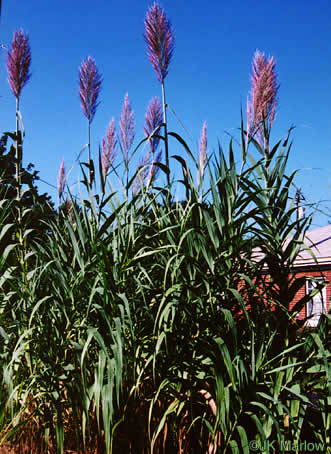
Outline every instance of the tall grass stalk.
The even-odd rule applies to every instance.
[[[165,12],[156,1],[149,9],[147,12],[145,20],[145,35],[144,35],[147,46],[148,57],[156,73],[158,79],[161,84],[162,94],[162,102],[164,126],[164,134],[165,152],[166,166],[170,171],[169,162],[168,133],[167,128],[167,115],[166,110],[167,108],[165,92],[165,86],[164,81],[168,73],[168,69],[174,50],[174,32],[172,29],[170,22],[167,18]],[[167,172],[167,183],[169,189],[170,187],[170,174]]]

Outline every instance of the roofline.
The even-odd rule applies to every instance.
[[[316,258],[316,262],[313,258],[304,259],[300,258],[296,259],[293,265],[295,267],[308,266],[308,265],[317,267],[320,265],[330,265],[331,267],[331,258],[330,256],[328,257]]]

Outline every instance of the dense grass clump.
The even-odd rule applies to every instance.
[[[280,448],[284,440],[305,441],[308,425],[314,441],[326,442],[329,425],[327,407],[329,371],[326,326],[329,316],[324,316],[317,331],[298,334],[295,317],[300,305],[290,312],[289,306],[298,285],[287,278],[311,219],[293,220],[295,208],[289,193],[294,175],[286,176],[285,169],[288,153],[288,138],[266,153],[253,139],[251,143],[261,154],[261,159],[253,159],[242,141],[242,162],[235,163],[231,143],[228,157],[221,151],[208,166],[210,185],[203,194],[195,184],[185,159],[179,159],[186,168],[186,201],[174,202],[169,188],[142,187],[130,200],[112,191],[100,197],[92,190],[86,177],[85,182],[89,195],[88,199],[63,205],[55,220],[46,221],[48,234],[41,243],[34,237],[25,252],[31,256],[22,270],[17,266],[6,267],[6,256],[2,259],[1,300],[1,358],[3,387],[2,391],[1,440],[14,440],[18,447],[31,442],[31,450],[47,445],[50,452],[73,450],[86,453],[92,446],[102,452],[247,452],[251,439],[263,444],[274,439]],[[6,231],[6,205],[2,204],[1,231]],[[13,236],[12,248],[18,247]],[[317,417],[307,417],[313,410]]]
[[[275,118],[278,86],[274,59],[257,52],[253,64],[252,86],[246,130],[241,122],[238,149],[234,150],[232,139],[227,153],[220,148],[211,155],[207,148],[206,122],[202,130],[199,155],[197,160],[182,137],[167,128],[165,81],[174,49],[173,30],[161,7],[154,3],[145,19],[147,51],[162,88],[162,101],[152,98],[146,115],[145,138],[133,149],[135,130],[134,112],[126,94],[117,137],[114,120],[110,122],[95,166],[91,150],[90,129],[97,107],[102,78],[91,56],[81,63],[79,78],[82,107],[88,122],[88,163],[81,163],[81,195],[71,194],[63,160],[58,178],[59,206],[56,212],[46,196],[40,197],[34,183],[37,175],[28,175],[22,167],[24,130],[18,102],[23,88],[30,78],[30,53],[28,37],[15,33],[9,69],[16,99],[16,130],[1,141],[1,158],[8,138],[13,139],[9,166],[0,176],[0,444],[17,453],[104,453],[111,454],[204,453],[295,452],[318,450],[325,452],[330,444],[330,350],[328,334],[330,314],[324,314],[317,329],[308,332],[296,317],[312,295],[305,296],[292,308],[290,304],[306,280],[293,277],[293,268],[312,218],[297,219],[293,192],[295,173],[287,174],[286,167],[290,149],[289,135],[272,146],[270,139],[271,126]],[[133,156],[147,147],[149,152],[140,159],[136,171],[132,171]],[[14,79],[22,67],[26,78]],[[174,199],[179,187],[183,200]],[[184,178],[176,182],[179,169]]]

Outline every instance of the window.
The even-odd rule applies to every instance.
[[[309,300],[307,304],[306,310],[306,314],[308,318],[306,324],[307,326],[316,327],[319,321],[321,314],[327,312],[326,297],[326,288],[324,287]],[[315,280],[307,280],[306,285],[306,289],[308,295],[312,290],[316,288],[318,281],[323,283],[324,279],[320,278]]]

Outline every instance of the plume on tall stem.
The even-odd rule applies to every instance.
[[[23,139],[22,134],[23,132],[20,127],[20,121],[22,123],[19,104],[22,90],[31,77],[30,67],[31,63],[31,51],[29,43],[29,36],[20,29],[14,33],[11,47],[8,51],[6,59],[6,64],[8,76],[8,81],[12,91],[16,99],[16,142],[15,146],[16,150],[16,164],[15,162],[16,170],[17,198],[18,202],[18,213],[19,239],[21,246],[23,242],[21,223],[21,209],[20,205],[21,195],[21,170],[23,151]]]
[[[148,167],[150,163],[151,157],[151,153],[149,150],[145,155],[143,159],[138,163],[136,171],[137,174],[134,179],[132,188],[132,192],[136,194],[138,193],[140,188],[145,185],[146,179],[148,175]]]
[[[169,65],[173,55],[175,37],[170,22],[167,18],[165,12],[156,1],[148,10],[144,21],[145,27],[145,32],[144,36],[147,47],[147,55],[156,73],[158,79],[161,84],[162,92],[163,115],[165,142],[165,153],[166,165],[169,170],[169,162],[168,141],[166,108],[167,108],[165,93],[165,89],[164,80],[168,73]],[[167,181],[169,187],[170,185],[170,176],[167,172]]]
[[[114,118],[112,118],[106,131],[106,137],[102,139],[102,167],[104,179],[107,174],[109,169],[112,165],[116,156],[116,147],[117,141],[116,137],[115,124]]]
[[[100,103],[98,101],[100,93],[102,81],[102,77],[97,68],[95,60],[88,55],[87,59],[82,61],[79,70],[79,94],[81,102],[81,108],[88,121],[88,153],[89,175],[89,183],[91,188],[92,182],[92,171],[90,139],[90,127],[95,115],[97,108]]]
[[[14,33],[11,47],[8,51],[6,60],[6,64],[8,76],[8,81],[12,91],[16,99],[16,172],[17,194],[17,199],[20,200],[21,188],[21,177],[20,173],[22,158],[22,139],[21,132],[19,125],[19,120],[20,116],[19,105],[22,90],[31,77],[30,67],[31,63],[31,51],[29,43],[29,36],[24,34],[23,30],[21,29]]]
[[[57,182],[58,197],[59,201],[59,205],[60,205],[66,183],[66,175],[64,158],[63,158],[60,166],[59,171]]]
[[[202,185],[206,163],[207,155],[207,125],[206,120],[203,124],[201,132],[200,140],[199,153],[199,162],[198,177],[198,181],[200,185]]]
[[[8,77],[8,82],[16,99],[19,99],[23,88],[27,83],[31,76],[30,70],[31,60],[31,51],[29,43],[29,36],[24,34],[23,30],[21,29],[14,33],[11,49],[8,50],[6,62]]]
[[[250,99],[247,100],[247,139],[256,135],[257,140],[268,152],[269,144],[269,139],[271,127],[275,118],[275,113],[278,101],[278,96],[279,85],[275,67],[276,63],[274,57],[267,57],[262,53],[257,50],[253,58],[252,69]]]
[[[149,103],[145,117],[145,123],[144,128],[145,136],[150,139],[148,141],[153,158],[156,152],[160,141],[160,137],[155,137],[158,133],[163,119],[162,108],[161,103],[158,97],[153,97]]]
[[[124,98],[124,101],[119,123],[120,133],[120,142],[125,166],[126,176],[126,193],[128,196],[128,185],[129,163],[131,158],[129,154],[131,148],[134,140],[135,132],[135,124],[134,113],[127,93]]]
[[[147,189],[157,177],[158,173],[160,169],[156,164],[161,162],[162,152],[162,150],[161,150],[156,154],[156,158],[154,155],[147,177],[147,181],[146,185]]]

